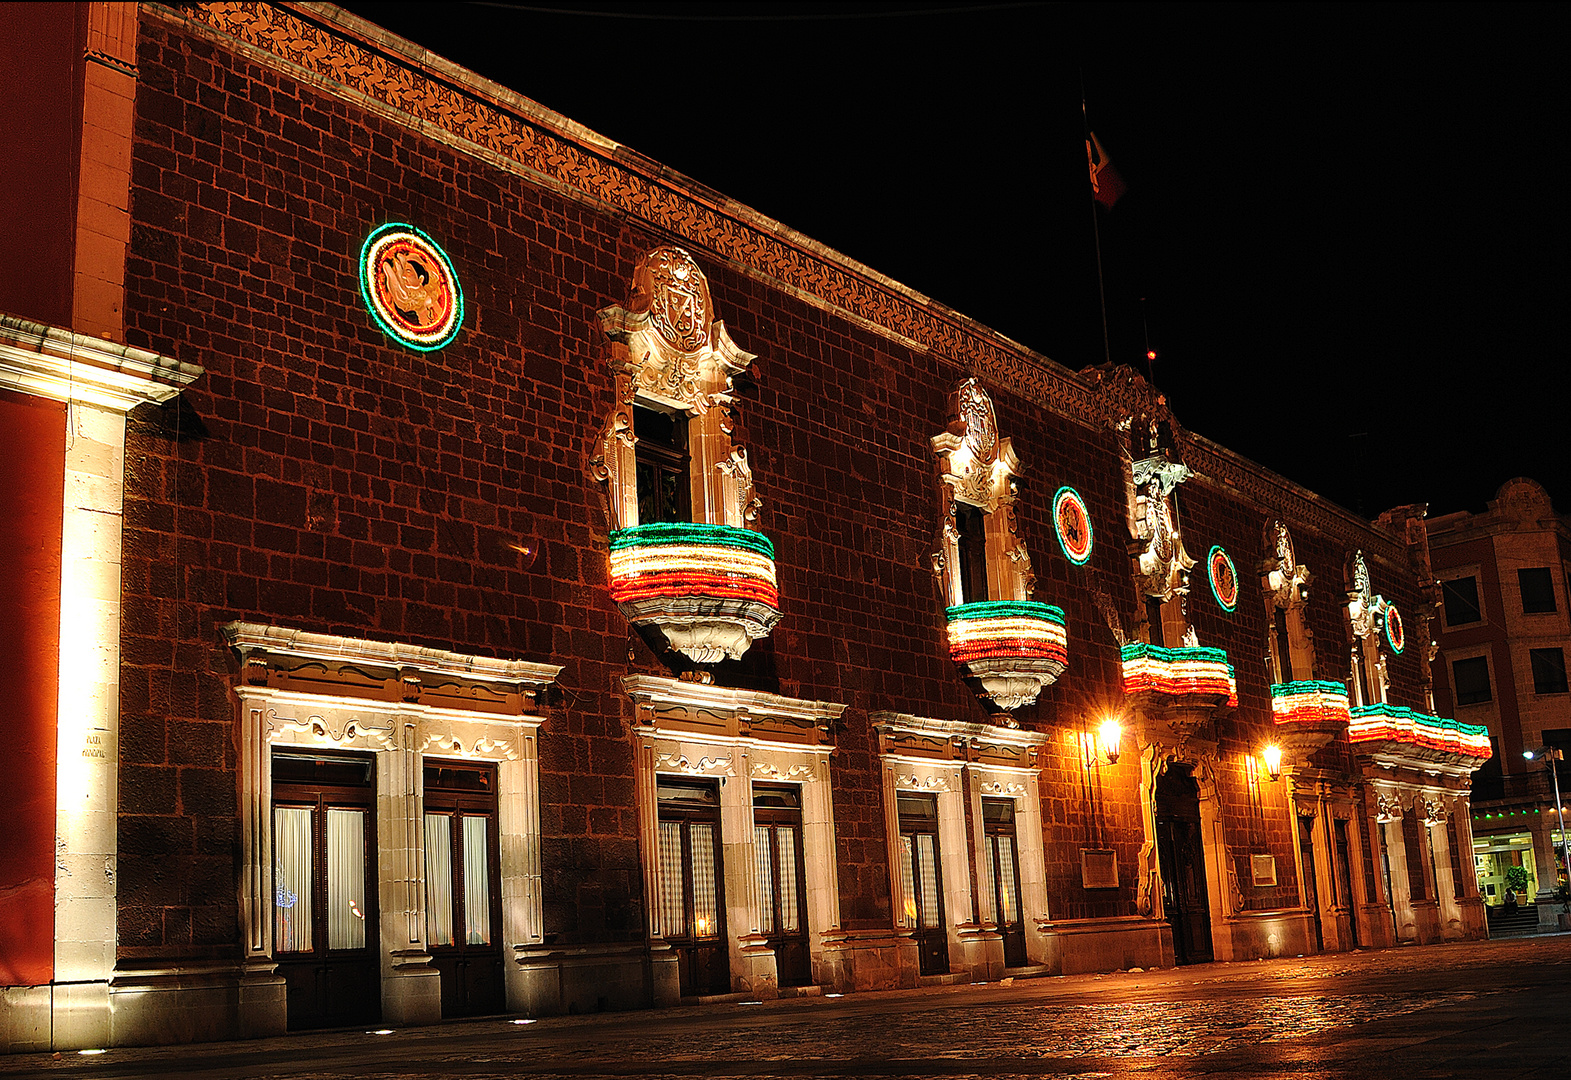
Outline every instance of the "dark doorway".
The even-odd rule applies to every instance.
[[[435,967],[441,973],[443,1017],[457,1017],[496,1014],[506,1010],[499,862],[497,775],[496,766],[427,760],[424,770],[424,823],[428,942]]]
[[[1200,819],[1198,787],[1187,766],[1170,765],[1158,779],[1155,800],[1158,858],[1162,878],[1165,917],[1172,927],[1175,956],[1178,965],[1210,962],[1213,956],[1208,897]]]
[[[776,957],[778,985],[783,986],[803,986],[811,982],[811,961],[807,935],[805,872],[803,864],[801,794],[798,786],[753,784],[756,872],[760,898],[760,932],[766,937]]]
[[[1005,967],[1019,967],[1027,963],[1015,826],[1015,805],[1013,799],[982,799],[985,844],[998,929],[1003,939]]]
[[[1348,829],[1348,821],[1338,818],[1332,821],[1339,880],[1338,894],[1342,905],[1348,914],[1351,947],[1357,948],[1360,944],[1358,933],[1358,920],[1353,901],[1351,868],[1352,862]]]
[[[657,786],[658,824],[659,911],[666,940],[676,951],[679,966],[680,992],[684,997],[720,994],[730,991],[730,972],[724,916],[723,877],[721,858],[719,789],[713,781],[688,781],[660,776]]]
[[[1313,833],[1315,821],[1314,817],[1299,817],[1299,828],[1300,863],[1302,867],[1305,902],[1310,913],[1314,931],[1317,951],[1324,951],[1324,939],[1314,858]]]
[[[907,907],[907,920],[914,924],[919,954],[919,971],[921,975],[948,974],[947,934],[944,916],[936,797],[902,795],[897,800],[901,846],[901,875]]]
[[[279,752],[273,755],[273,822],[274,946],[279,972],[286,982],[286,1022],[290,1030],[369,1023],[380,1018],[380,981],[374,805],[374,764],[369,756]]]

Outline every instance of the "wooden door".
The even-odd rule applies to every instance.
[[[756,874],[760,908],[760,932],[767,938],[776,958],[779,986],[802,986],[811,982],[811,961],[807,928],[805,874],[802,851],[801,789],[797,786],[753,784]]]
[[[286,986],[286,1024],[291,1030],[375,1022],[380,1016],[380,975],[377,913],[374,763],[369,756],[277,751],[273,757],[274,954]]]
[[[986,852],[991,888],[994,918],[1003,939],[1005,967],[1024,966],[1027,962],[1014,810],[1015,804],[1013,799],[982,799],[982,806]]]
[[[506,1009],[499,859],[497,773],[495,765],[426,760],[424,768],[424,827],[428,946],[442,981],[442,1016],[459,1017],[500,1013]]]
[[[947,929],[945,925],[936,797],[910,796],[902,794],[897,799],[901,846],[901,870],[905,899],[907,920],[914,925],[919,954],[919,970],[921,975],[948,974]]]
[[[1208,895],[1199,812],[1198,788],[1187,767],[1172,765],[1158,779],[1155,804],[1158,857],[1163,886],[1165,917],[1172,927],[1176,963],[1183,964],[1209,962],[1213,958]]]
[[[700,996],[727,993],[731,986],[725,918],[718,786],[712,781],[690,781],[660,776],[657,785],[658,815],[658,898],[661,926],[678,959],[681,996]]]

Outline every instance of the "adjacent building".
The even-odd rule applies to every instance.
[[[3,7],[4,40],[34,49],[31,65],[0,65],[8,97],[40,114],[0,177],[21,216],[0,325],[1,558],[14,569],[0,661],[13,697],[8,783],[13,813],[0,866],[0,1045],[12,1049],[174,1042],[368,1021],[407,1025],[487,1012],[555,1013],[1236,959],[1482,936],[1468,796],[1489,735],[1435,706],[1426,647],[1435,588],[1421,506],[1365,521],[1185,428],[1166,397],[1126,367],[1072,371],[553,112],[325,4],[94,4]]]
[[[1508,887],[1525,903],[1537,900],[1540,925],[1553,929],[1562,906],[1550,902],[1564,875],[1564,852],[1554,794],[1555,781],[1571,780],[1559,764],[1551,773],[1542,750],[1571,750],[1571,700],[1566,673],[1566,655],[1571,643],[1568,586],[1571,581],[1571,527],[1552,507],[1547,492],[1535,481],[1521,477],[1504,483],[1483,513],[1457,512],[1427,522],[1431,555],[1440,590],[1436,703],[1446,714],[1488,729],[1495,756],[1475,776],[1473,786],[1474,857],[1482,896],[1495,909],[1503,908]]]

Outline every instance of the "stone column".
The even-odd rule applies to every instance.
[[[58,1049],[102,1047],[110,1043],[109,981],[115,964],[117,913],[116,899],[122,522],[124,455],[124,413],[75,401],[68,410],[63,523],[57,762],[53,1046]]]

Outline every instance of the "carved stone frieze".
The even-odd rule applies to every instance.
[[[731,777],[736,775],[730,756],[699,756],[691,760],[688,756],[678,751],[656,754],[655,761],[656,771],[669,772],[678,772],[694,776],[722,776]]]
[[[265,710],[264,742],[272,742],[279,733],[289,729],[312,734],[325,743],[337,745],[363,740],[378,748],[395,749],[395,726],[391,723],[378,723],[355,716],[333,717],[320,713],[302,714],[298,712],[286,715],[270,708]]]
[[[815,762],[803,762],[789,765],[783,768],[778,763],[763,761],[753,761],[752,774],[754,779],[777,781],[815,781],[820,779],[820,770]]]
[[[423,739],[417,748],[420,753],[439,756],[451,753],[463,757],[476,757],[488,760],[519,760],[519,752],[515,740],[495,738],[491,733],[461,733],[454,728],[443,730],[425,730]]]

